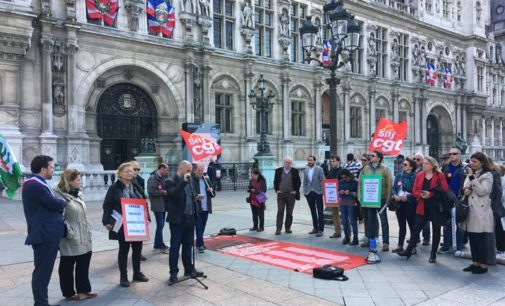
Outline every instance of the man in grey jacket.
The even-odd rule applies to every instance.
[[[164,244],[163,237],[163,230],[166,218],[167,192],[165,186],[166,180],[166,176],[169,170],[168,164],[163,163],[158,166],[158,170],[149,177],[147,184],[147,188],[151,205],[151,209],[154,213],[156,221],[156,229],[154,243],[154,249],[166,254],[169,254],[169,247]]]
[[[303,186],[303,191],[309,205],[312,217],[313,225],[313,230],[308,234],[315,234],[317,238],[323,236],[324,227],[323,204],[323,189],[324,173],[321,167],[315,165],[316,159],[314,155],[309,155],[307,159],[307,167],[304,171]]]

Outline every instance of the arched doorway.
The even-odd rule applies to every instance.
[[[438,121],[436,117],[430,114],[427,118],[427,142],[429,146],[429,155],[434,158],[438,159],[439,155],[440,141],[440,126]]]
[[[101,157],[101,162],[105,170],[114,170],[122,163],[131,160],[141,152],[140,147],[142,138],[157,138],[158,134],[157,129],[157,122],[158,118],[156,108],[151,98],[140,88],[134,85],[125,83],[121,83],[110,86],[100,97],[97,108],[97,130],[98,136],[102,139],[100,147]]]

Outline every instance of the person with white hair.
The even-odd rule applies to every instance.
[[[293,161],[291,157],[285,157],[283,163],[283,167],[280,167],[275,170],[274,183],[274,189],[277,194],[277,202],[278,206],[275,235],[280,235],[282,228],[284,216],[284,212],[286,209],[286,215],[284,224],[285,232],[289,234],[292,233],[291,228],[293,217],[293,213],[295,201],[300,199],[300,195],[299,190],[301,186],[301,181],[299,171],[295,168],[291,167]]]

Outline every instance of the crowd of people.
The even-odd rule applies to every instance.
[[[309,155],[302,176],[300,171],[292,166],[293,159],[285,156],[282,166],[276,169],[273,182],[277,205],[275,235],[292,234],[293,212],[296,201],[301,199],[301,191],[309,206],[313,228],[308,234],[323,238],[325,229],[323,196],[325,179],[338,179],[339,206],[331,208],[334,227],[330,239],[342,238],[343,245],[369,247],[368,263],[379,263],[379,227],[381,231],[382,252],[389,251],[390,243],[388,210],[395,212],[398,220],[399,234],[397,246],[391,251],[408,259],[415,253],[422,233],[422,245],[431,245],[429,263],[436,263],[437,254],[453,253],[462,257],[468,242],[471,250],[472,264],[462,270],[476,274],[486,273],[491,257],[505,259],[505,234],[501,217],[505,217],[505,166],[496,164],[482,152],[473,153],[467,162],[463,162],[459,148],[452,148],[439,160],[417,153],[410,158],[400,155],[395,158],[393,172],[383,164],[383,152],[375,151],[362,155],[358,162],[350,152],[343,164],[339,156],[332,156],[318,167],[315,155]],[[149,282],[148,277],[142,273],[141,266],[143,241],[126,241],[123,229],[114,230],[116,212],[121,212],[121,198],[148,199],[156,221],[154,249],[169,256],[170,284],[178,281],[178,263],[180,250],[185,276],[203,276],[202,272],[195,270],[191,258],[196,233],[196,249],[202,254],[206,249],[203,237],[215,194],[213,181],[205,173],[205,165],[182,161],[173,177],[168,176],[169,165],[163,163],[150,175],[146,185],[141,175],[139,162],[133,161],[119,165],[117,171],[117,180],[109,187],[103,203],[102,222],[112,240],[118,240],[118,262],[120,285],[127,288],[130,284],[127,265],[130,247],[132,251],[133,282]],[[32,278],[32,290],[36,305],[47,305],[47,289],[58,251],[61,256],[58,270],[62,295],[69,300],[89,299],[98,296],[92,290],[88,275],[92,252],[91,228],[81,190],[81,174],[75,169],[65,169],[55,189],[47,184],[55,171],[52,157],[41,155],[31,161],[31,176],[24,181],[22,193],[23,205],[28,227],[28,235],[25,243],[33,247],[35,267]],[[264,232],[264,214],[267,198],[267,181],[258,169],[253,169],[247,191],[249,195],[246,199],[251,208],[253,224],[249,231]],[[380,206],[374,207],[363,205],[363,177],[372,174],[380,179]],[[468,206],[468,215],[455,226],[456,213],[452,203],[454,199]],[[170,247],[164,243],[163,229],[167,221],[170,228]],[[359,243],[358,226],[359,222],[364,222],[364,237]],[[407,240],[407,228],[410,236]]]

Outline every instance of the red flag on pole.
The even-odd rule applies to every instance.
[[[195,162],[204,159],[219,155],[222,151],[222,147],[218,143],[211,139],[203,137],[199,135],[186,132],[181,129],[180,131],[189,150]]]
[[[407,122],[405,121],[398,123],[393,122],[383,117],[379,121],[375,132],[369,147],[368,151],[370,152],[376,150],[381,152],[387,155],[398,155],[402,149],[407,133]]]

